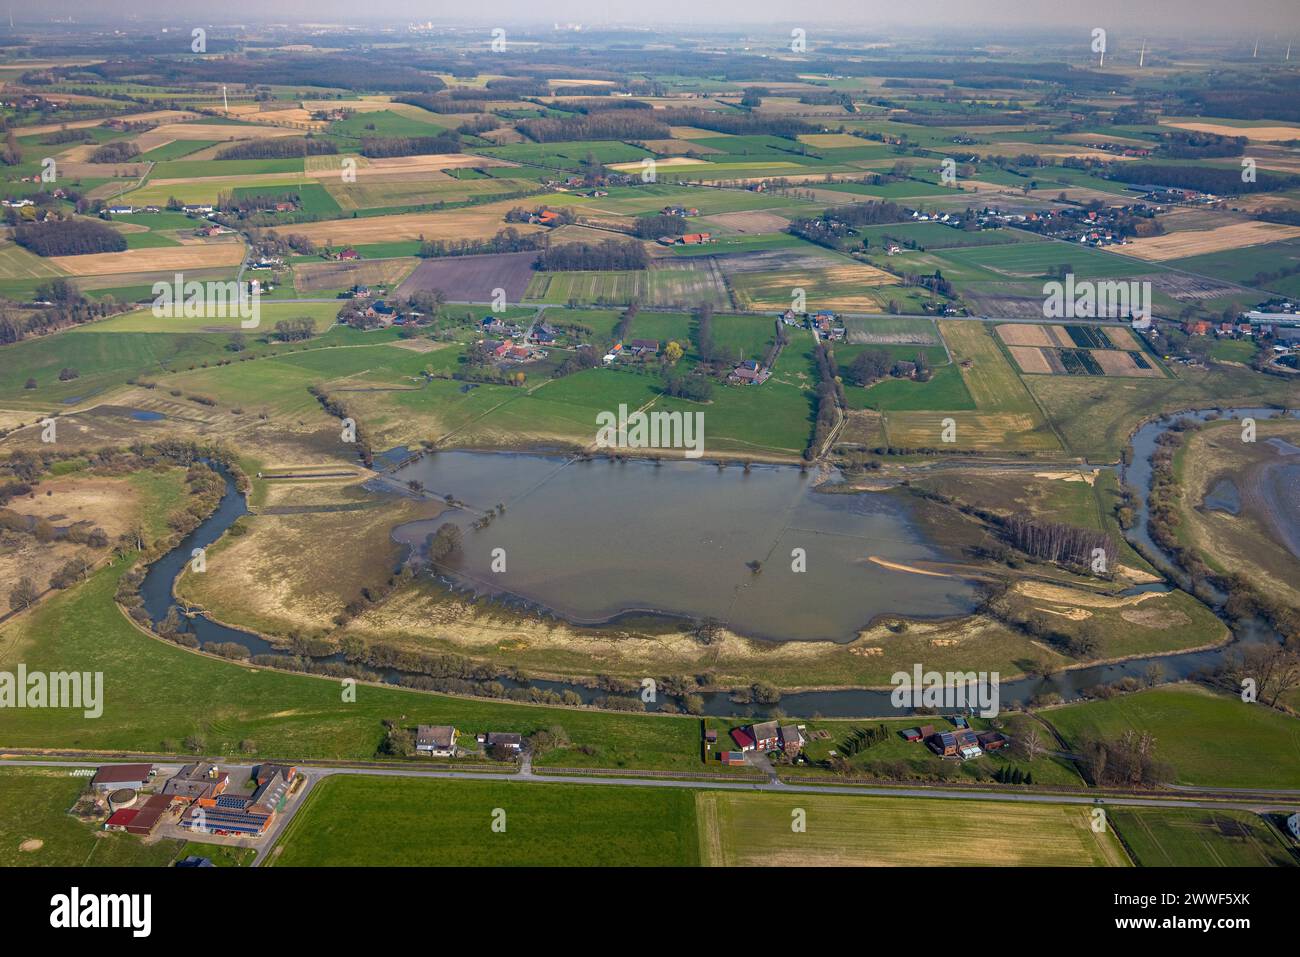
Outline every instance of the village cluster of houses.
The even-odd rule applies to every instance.
[[[658,340],[640,339],[632,339],[625,348],[622,342],[616,342],[602,360],[605,365],[609,366],[620,360],[631,361],[645,361],[659,356],[660,346]]]
[[[488,315],[481,322],[481,328],[486,337],[479,342],[496,360],[519,363],[544,358],[548,355],[546,347],[557,344],[561,334],[547,323],[539,322],[526,331],[516,323]]]
[[[1206,336],[1213,335],[1218,338],[1244,339],[1259,336],[1271,336],[1275,341],[1274,352],[1284,354],[1300,347],[1300,305],[1289,302],[1282,302],[1276,311],[1253,310],[1243,314],[1236,319],[1213,322],[1206,320],[1190,320],[1182,324],[1182,329],[1188,336]]]
[[[103,793],[111,811],[103,828],[145,836],[152,835],[165,820],[172,818],[183,828],[220,835],[258,836],[265,833],[281,810],[297,776],[297,769],[291,766],[263,764],[253,770],[251,794],[227,793],[231,776],[213,763],[197,762],[185,766],[164,781],[160,790],[155,788],[157,772],[152,764],[131,764],[100,767],[92,780],[93,790]]]
[[[459,753],[457,743],[459,732],[454,726],[439,726],[421,725],[416,728],[415,749],[418,755],[432,757],[454,757]],[[510,732],[485,732],[477,735],[476,740],[482,751],[489,752],[500,749],[508,753],[519,754],[523,748],[523,738],[520,733]]]
[[[382,328],[412,324],[418,324],[424,315],[413,309],[382,299],[376,299],[367,305],[362,314],[368,321],[367,325]],[[348,320],[346,315],[341,315],[338,321],[345,324]],[[354,298],[367,298],[364,296],[354,296]]]
[[[1010,739],[1001,732],[993,730],[978,732],[971,729],[967,719],[961,716],[955,716],[949,719],[953,725],[952,730],[939,730],[929,724],[907,729],[900,733],[908,742],[923,742],[939,757],[955,757],[965,760],[980,757],[983,753],[999,750],[1010,744]]]
[[[837,314],[831,310],[819,310],[801,315],[792,309],[788,309],[779,316],[782,324],[794,327],[802,326],[812,331],[818,339],[826,341],[844,341],[846,337],[846,330]]]
[[[739,765],[745,763],[745,752],[780,752],[792,757],[800,752],[806,742],[805,725],[780,725],[775,719],[734,728],[728,732],[736,749],[717,751],[717,759],[726,765]],[[704,731],[704,742],[706,754],[711,753],[718,742],[718,732],[707,727]]]
[[[713,241],[711,234],[707,232],[699,232],[697,233],[687,233],[680,236],[661,236],[656,240],[660,245],[667,246],[681,245],[688,246],[708,244]]]

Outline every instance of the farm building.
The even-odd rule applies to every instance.
[[[728,381],[734,384],[747,385],[760,385],[770,377],[770,371],[760,366],[756,360],[744,360],[728,375]]]
[[[787,725],[783,726],[779,729],[781,744],[781,748],[788,753],[796,753],[802,749],[805,740],[801,730],[798,726]]]
[[[484,735],[480,735],[478,740],[488,748],[502,747],[508,750],[517,752],[522,749],[522,736],[518,733],[490,732]]]
[[[711,233],[692,233],[685,234],[679,238],[678,243],[685,245],[699,245],[707,243],[711,241]]]
[[[747,728],[734,728],[729,732],[730,736],[735,744],[742,752],[754,749],[755,745],[754,737]]]
[[[918,742],[922,740],[922,736],[920,730],[916,728],[909,728],[899,732],[905,741],[912,743]]]
[[[281,775],[287,782],[292,782],[297,774],[296,768],[292,766],[264,764],[255,768],[254,780],[259,786],[268,782],[277,774]]]
[[[170,800],[164,795],[153,795],[141,807],[126,809],[116,812],[106,823],[105,828],[116,819],[116,825],[112,828],[141,836],[148,836],[154,831],[171,806]]]
[[[162,793],[174,802],[179,803],[213,799],[224,792],[229,782],[229,776],[213,764],[200,762],[185,766],[175,775],[165,782]]]
[[[197,801],[186,810],[180,823],[184,828],[221,834],[256,835],[264,832],[282,807],[291,785],[284,773],[286,768],[276,766],[266,779],[260,783],[252,795],[222,794],[214,798]]]
[[[659,350],[659,344],[658,340],[641,339],[633,339],[630,344],[630,349],[633,354],[638,355],[647,354],[652,356],[658,354]]]
[[[955,734],[951,732],[938,732],[930,736],[927,740],[928,747],[941,757],[954,756],[958,753],[957,739]]]
[[[968,730],[957,731],[955,736],[956,740],[957,753],[963,760],[978,757],[983,753],[979,745],[975,732]]]
[[[776,721],[767,721],[748,726],[733,729],[729,732],[734,742],[742,751],[755,750],[761,751],[790,750],[797,751],[803,746],[805,739],[801,729],[796,726],[779,726]]]
[[[453,726],[436,726],[420,725],[417,729],[415,748],[418,754],[446,757],[455,756],[457,731]]]
[[[992,751],[1001,749],[1010,744],[1010,739],[1002,733],[997,731],[985,731],[977,734],[977,741],[980,747],[985,751]]]
[[[100,791],[113,791],[123,788],[139,788],[148,784],[154,773],[152,764],[131,764],[127,765],[101,766],[91,781],[93,789]]]
[[[754,739],[756,750],[763,751],[780,749],[780,730],[776,721],[768,721],[752,725],[749,730]]]

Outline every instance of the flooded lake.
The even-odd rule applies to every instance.
[[[719,618],[744,635],[774,640],[850,640],[876,616],[945,617],[970,613],[976,600],[973,586],[964,580],[889,568],[870,559],[902,565],[957,558],[926,539],[912,519],[913,504],[900,495],[816,493],[812,477],[793,467],[727,467],[695,462],[572,461],[540,455],[441,451],[412,462],[392,474],[400,483],[417,480],[440,497],[451,495],[467,506],[431,521],[410,523],[395,530],[396,540],[418,546],[445,520],[464,528],[463,550],[446,567],[456,584],[483,594],[526,601],[576,623],[593,624],[636,613]],[[470,528],[477,517],[501,503],[507,510],[483,530]],[[493,571],[494,554],[505,561],[505,571]],[[792,570],[802,551],[806,571]],[[756,575],[748,565],[762,562]]]

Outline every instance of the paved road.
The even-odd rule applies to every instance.
[[[306,780],[288,811],[278,816],[267,835],[256,843],[257,853],[251,866],[261,866],[271,854],[283,832],[319,781],[334,775],[351,775],[503,782],[538,785],[602,786],[768,792],[794,795],[815,794],[1031,804],[1054,804],[1123,807],[1165,807],[1206,809],[1233,809],[1253,812],[1294,811],[1297,791],[1231,791],[1232,799],[1212,800],[1202,798],[1095,796],[1079,793],[1039,793],[960,790],[955,788],[889,787],[865,785],[808,784],[783,782],[773,773],[767,781],[700,780],[603,776],[598,773],[578,775],[540,775],[532,766],[531,755],[525,755],[517,772],[510,774],[476,771],[427,770],[416,767],[322,766],[294,763]],[[132,763],[127,761],[24,759],[0,756],[0,765],[79,768]],[[1252,796],[1250,800],[1240,799],[1244,793]]]
[[[1259,792],[1256,800],[1211,800],[1198,798],[1094,796],[1080,793],[1050,793],[961,790],[953,788],[891,787],[868,785],[805,784],[780,781],[746,781],[621,777],[598,774],[566,775],[539,773],[529,766],[511,774],[477,771],[453,771],[412,767],[323,766],[295,763],[296,767],[314,781],[333,775],[369,775],[389,777],[436,778],[541,784],[567,784],[752,791],[772,791],[786,793],[832,794],[1006,802],[1014,803],[1209,808],[1231,808],[1254,811],[1292,809],[1294,792]],[[24,760],[0,757],[0,765],[80,768],[133,763],[125,761]]]

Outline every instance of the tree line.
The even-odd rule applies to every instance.
[[[14,241],[35,254],[45,257],[88,254],[123,251],[127,249],[127,241],[121,233],[105,224],[89,220],[75,220],[69,219],[19,225],[14,232]]]
[[[377,158],[456,153],[461,150],[461,139],[459,134],[454,131],[445,131],[433,136],[397,137],[380,137],[362,138],[361,155],[371,158]]]
[[[609,239],[596,244],[582,243],[571,243],[544,248],[535,262],[535,268],[541,271],[608,270],[643,270],[648,267],[649,257],[641,243]]]
[[[305,137],[269,137],[247,140],[220,150],[215,157],[220,160],[265,159],[272,158],[292,158],[304,156],[338,154],[337,144],[327,140],[310,136]]]

